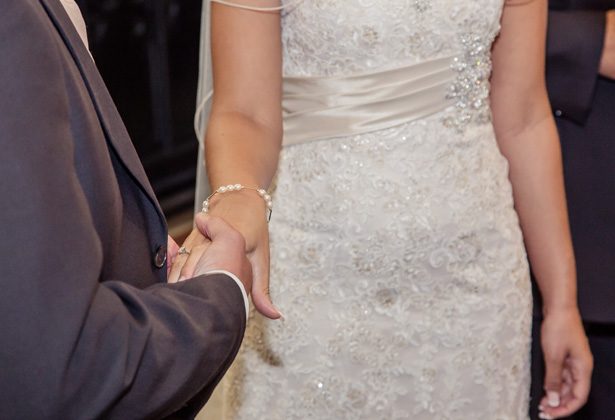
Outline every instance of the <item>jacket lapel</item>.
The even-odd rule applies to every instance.
[[[114,149],[121,163],[129,171],[153,204],[160,215],[164,217],[141,163],[119,114],[103,81],[90,55],[59,0],[40,0],[64,41],[82,75],[85,84],[89,92],[110,146]]]

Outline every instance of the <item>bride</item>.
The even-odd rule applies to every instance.
[[[527,419],[528,406],[531,293],[524,240],[544,300],[542,334],[547,368],[544,399],[539,402],[543,419],[570,415],[584,403],[588,392],[592,361],[576,305],[575,267],[568,228],[557,135],[542,79],[547,0],[288,0],[214,0],[205,4],[204,48],[211,44],[211,56],[203,54],[199,135],[204,142],[208,182],[214,193],[205,204],[205,210],[222,217],[243,233],[254,271],[253,307],[242,350],[225,381],[225,419],[507,419]],[[270,224],[266,221],[272,200],[276,204]],[[205,175],[203,171],[199,193],[205,195]],[[185,246],[200,242],[195,232]],[[269,321],[283,314],[286,322]]]

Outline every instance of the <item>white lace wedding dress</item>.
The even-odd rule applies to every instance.
[[[252,310],[243,348],[225,380],[225,419],[266,420],[408,419],[527,420],[531,294],[526,257],[507,173],[507,164],[496,145],[488,103],[491,44],[497,34],[503,0],[303,0],[282,11],[285,130],[285,141],[274,191],[275,209],[270,226],[272,247],[271,294],[287,322],[269,321]]]

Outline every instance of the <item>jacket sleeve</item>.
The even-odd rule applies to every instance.
[[[89,206],[75,170],[75,140],[71,131],[71,115],[65,84],[58,33],[37,0],[3,2],[0,24],[0,253],[3,259],[0,267],[0,417],[10,419],[158,419],[169,415],[195,399],[203,403],[230,364],[239,348],[245,328],[246,316],[241,290],[229,276],[221,275],[203,276],[173,285],[161,284],[142,290],[130,286],[122,278],[101,282],[104,259],[101,242],[93,223]],[[150,260],[133,262],[150,268]]]
[[[604,11],[555,10],[551,9],[548,16],[547,43],[546,78],[547,88],[552,107],[558,117],[562,115],[580,124],[584,123],[590,110],[597,80],[604,39],[606,16]]]

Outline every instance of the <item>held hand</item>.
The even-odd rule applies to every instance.
[[[169,235],[168,234],[167,255],[167,278],[169,279],[172,266],[174,260],[178,250],[179,250],[179,247],[173,238]]]
[[[177,248],[168,266],[169,267],[168,282],[170,283],[174,283],[180,280],[180,278],[185,279],[193,277],[194,264],[192,264],[192,268],[188,271],[188,266],[184,271],[183,269],[189,255],[185,250],[192,250],[199,246],[205,247],[211,243],[211,240],[202,234],[196,226],[186,239],[182,245],[182,251],[178,255],[177,251],[181,248],[175,244]]]
[[[191,245],[183,245],[187,248],[191,246],[189,253],[178,253],[175,260],[169,282],[179,281],[204,274],[211,271],[224,270],[233,274],[242,282],[247,293],[250,294],[252,287],[252,271],[250,263],[245,254],[245,242],[242,235],[221,218],[199,213],[194,220],[199,233],[193,232],[189,237]]]
[[[269,271],[270,267],[269,238],[267,219],[267,211],[260,196],[251,191],[243,191],[224,194],[224,198],[213,202],[209,212],[221,216],[244,236],[246,243],[246,254],[252,266],[254,282],[252,292],[252,300],[256,309],[265,316],[271,319],[283,318],[271,301],[269,290]]]
[[[593,360],[578,311],[577,309],[552,312],[546,315],[543,321],[541,329],[541,337],[546,369],[544,386],[546,394],[540,403],[541,411],[540,418],[551,419],[569,416],[585,404],[590,388],[591,373],[593,368]]]
[[[606,23],[604,43],[602,55],[599,67],[599,74],[610,79],[615,79],[615,10],[609,10],[606,15]]]

